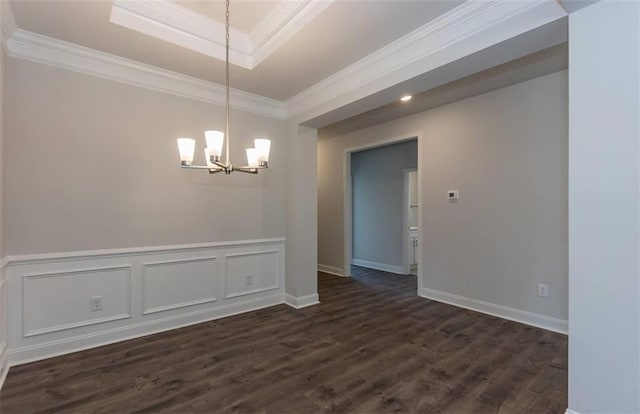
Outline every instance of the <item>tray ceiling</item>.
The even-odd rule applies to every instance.
[[[346,67],[358,61],[460,5],[462,1],[337,0],[333,1],[302,0],[297,2],[285,1],[232,1],[232,47],[236,35],[236,42],[248,41],[248,44],[235,46],[236,64],[232,67],[231,80],[234,88],[279,100],[286,100]],[[111,54],[216,83],[224,83],[224,62],[216,57],[215,44],[220,48],[221,37],[220,26],[224,16],[224,1],[181,1],[177,2],[123,1],[118,0],[114,4],[136,7],[163,4],[168,5],[171,11],[182,10],[186,13],[168,13],[159,26],[172,28],[174,33],[191,35],[211,42],[186,42],[167,35],[159,35],[150,29],[145,33],[111,22],[114,2],[108,1],[10,1],[18,28]],[[194,28],[179,21],[186,16],[193,16],[201,22],[200,29],[208,32],[206,36],[190,33]],[[242,51],[246,52],[244,66],[238,57]]]

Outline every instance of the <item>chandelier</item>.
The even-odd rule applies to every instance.
[[[230,174],[234,171],[257,174],[259,169],[267,169],[271,142],[267,139],[256,139],[254,142],[255,147],[246,150],[247,160],[247,166],[236,167],[230,162],[229,151],[229,126],[230,94],[229,67],[229,0],[226,0],[226,105],[226,133],[215,130],[211,130],[205,131],[206,148],[204,149],[206,165],[202,166],[192,165],[194,157],[196,140],[189,138],[178,138],[177,141],[181,162],[181,168],[198,169],[207,169],[211,174],[225,171],[225,174]],[[221,158],[223,146],[225,146],[225,158]]]

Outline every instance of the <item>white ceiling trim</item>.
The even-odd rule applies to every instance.
[[[302,114],[347,94],[352,94],[358,87],[390,77],[397,71],[419,61],[431,58],[437,53],[476,37],[482,32],[495,27],[503,26],[507,38],[514,36],[514,32],[522,33],[566,15],[564,9],[554,0],[529,0],[525,1],[505,0],[470,0],[408,34],[294,96],[286,101],[287,118]],[[444,63],[434,58],[428,67],[421,67],[417,72],[423,73]],[[390,81],[393,85],[405,79],[394,79]],[[481,44],[485,39],[479,39],[476,43]]]
[[[276,6],[260,23],[249,35],[250,44],[252,45],[252,68],[255,67],[277,50],[329,6],[335,0],[300,0],[296,1],[283,1]]]
[[[225,60],[225,26],[222,22],[212,19],[181,6],[169,0],[115,0],[111,12],[111,22],[220,60]],[[300,0],[296,1],[282,1],[266,16],[250,34],[230,27],[230,62],[246,69],[252,69],[273,53],[331,4],[333,0]]]
[[[20,29],[18,29],[7,42],[8,54],[10,56],[132,85],[218,105],[226,105],[225,86],[188,76],[74,44]],[[285,119],[286,111],[282,102],[258,95],[231,88],[231,106],[235,109],[241,110],[279,119]]]

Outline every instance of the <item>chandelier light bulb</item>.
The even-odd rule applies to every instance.
[[[184,165],[190,165],[193,161],[195,149],[195,140],[191,138],[178,138],[177,141],[181,162]]]
[[[209,151],[209,156],[221,157],[222,151],[224,140],[224,133],[220,131],[214,130],[205,131],[205,138],[207,147]]]
[[[261,162],[267,163],[269,158],[270,149],[271,141],[267,139],[256,139],[254,142],[257,153],[258,161]]]
[[[258,153],[257,149],[255,148],[249,148],[245,150],[247,151],[246,152],[248,164],[249,167],[254,167],[254,168],[259,166]]]

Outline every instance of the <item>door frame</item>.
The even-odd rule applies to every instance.
[[[418,168],[408,168],[403,170],[403,238],[404,242],[403,247],[403,274],[410,274],[409,251],[408,241],[409,239],[409,228],[408,224],[410,207],[409,202],[409,173],[411,172],[418,171]],[[418,203],[418,210],[417,214],[419,214],[419,207],[420,203]]]
[[[352,196],[351,157],[353,153],[411,140],[417,139],[418,165],[417,170],[419,171],[418,176],[418,241],[420,248],[419,252],[420,258],[419,263],[424,263],[422,245],[422,207],[423,203],[422,192],[422,182],[423,160],[422,152],[423,139],[422,132],[418,131],[401,135],[395,137],[372,141],[361,145],[344,149],[343,154],[343,270],[344,276],[351,277],[352,248],[353,238]],[[422,270],[423,266],[418,266],[418,296],[422,289]],[[406,239],[408,239],[408,229],[405,229],[406,235]],[[404,243],[403,251],[407,249],[406,243]]]

